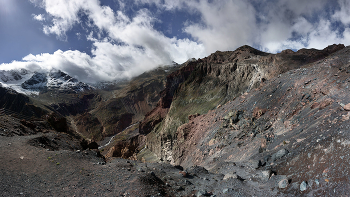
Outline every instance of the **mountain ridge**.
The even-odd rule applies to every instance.
[[[125,182],[114,185],[114,189],[102,191],[116,195],[123,184],[131,194],[140,195],[134,188],[147,188],[148,194],[168,196],[186,196],[190,195],[207,196],[290,196],[313,195],[317,196],[346,195],[349,184],[347,180],[349,173],[346,163],[350,162],[348,147],[350,137],[348,133],[350,103],[348,89],[350,85],[350,48],[340,44],[329,46],[323,50],[303,49],[297,51],[285,50],[277,54],[264,53],[249,46],[243,46],[234,51],[216,52],[205,58],[190,61],[172,68],[161,68],[143,74],[129,81],[121,82],[103,89],[96,89],[85,92],[50,91],[37,96],[21,98],[20,110],[29,102],[37,102],[41,99],[47,108],[54,113],[47,115],[49,122],[56,130],[65,129],[65,133],[78,134],[90,142],[88,146],[95,150],[99,146],[94,142],[106,137],[105,141],[100,141],[102,148],[96,153],[105,155],[108,167],[117,167],[119,178],[132,177],[133,183]],[[51,134],[44,138],[32,139],[30,143],[38,147],[42,145],[59,149],[59,145],[49,140]],[[71,152],[77,156],[65,155],[60,162],[72,160],[91,153]],[[91,167],[84,161],[83,167],[90,170],[91,175],[103,167]],[[15,123],[35,127],[35,122]],[[93,194],[93,188],[88,188],[86,193]],[[8,89],[8,94],[20,95]],[[102,180],[93,175],[90,180]],[[86,140],[79,145],[88,147]],[[71,184],[71,179],[62,185]],[[62,171],[69,166],[62,165]],[[110,177],[103,170],[103,176]],[[5,146],[2,142],[0,137],[0,146]],[[115,157],[130,159],[126,161]],[[15,126],[13,133],[18,133]]]

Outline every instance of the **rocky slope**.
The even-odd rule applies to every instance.
[[[64,90],[58,86],[58,88],[49,88],[46,92],[42,91],[38,96],[34,96],[34,99],[44,103],[53,111],[67,117],[73,128],[81,135],[87,139],[98,141],[102,140],[106,137],[112,136],[120,132],[131,124],[142,120],[145,114],[152,110],[159,99],[159,92],[164,89],[166,76],[168,73],[178,69],[178,65],[160,67],[156,69],[129,80],[121,81],[116,84],[105,85],[102,89],[84,89],[84,91],[70,91]],[[61,78],[65,79],[67,84],[73,80],[63,73],[59,77],[56,76],[61,73],[55,73],[54,78]]]
[[[277,54],[268,54],[245,45],[232,52],[217,52],[206,58],[188,62],[169,71],[161,69],[146,73],[130,81],[110,86],[106,89],[61,95],[54,91],[35,98],[23,97],[21,106],[33,105],[40,102],[47,103],[46,108],[58,114],[46,112],[45,121],[21,121],[0,112],[0,163],[2,193],[8,196],[23,194],[48,196],[86,195],[115,196],[319,196],[346,196],[349,189],[349,143],[350,96],[348,91],[350,83],[350,48],[342,45],[333,45],[322,50],[304,49],[295,52],[287,50]],[[98,144],[79,139],[79,135],[96,140],[116,133],[113,138],[108,138],[109,143],[100,150],[82,150],[87,148],[96,149]],[[13,98],[21,97],[4,88],[3,106],[15,110],[17,105],[7,101]],[[114,157],[128,158],[133,160],[114,159]],[[107,160],[99,155],[100,151],[106,156]]]
[[[260,83],[270,80],[278,75],[287,71],[302,67],[304,65],[326,57],[334,52],[345,47],[342,45],[332,45],[323,50],[307,49],[302,49],[296,52],[289,50],[283,51],[278,54],[267,54],[247,46],[243,46],[232,52],[217,52],[206,58],[193,62],[180,70],[169,75],[167,81],[167,85],[156,108],[146,116],[145,120],[140,125],[140,134],[147,134],[147,142],[148,148],[158,156],[161,160],[173,162],[172,155],[177,136],[176,132],[179,127],[187,122],[189,115],[198,113],[203,114],[237,97],[258,87]]]
[[[8,114],[14,113],[18,113],[19,114],[27,119],[34,118],[39,118],[44,115],[48,113],[48,110],[34,105],[34,102],[27,96],[18,93],[13,90],[8,88],[4,88],[0,86],[0,109],[3,109],[3,111],[8,110]]]
[[[89,145],[87,150],[82,141],[62,131],[54,130],[62,122],[49,120],[50,124],[45,121],[20,121],[19,119],[4,115],[0,115],[0,161],[0,192],[2,196],[119,196],[193,196],[220,194],[228,194],[227,184],[220,185],[223,175],[211,173],[202,167],[195,166],[185,169],[181,167],[163,163],[144,163],[136,161],[115,158],[107,161],[100,155],[98,150]],[[241,181],[232,179],[228,185],[243,186]],[[237,190],[235,194],[241,196],[248,193]],[[257,194],[257,190],[248,192],[250,194]],[[57,117],[53,116],[48,119],[56,119]]]
[[[174,163],[184,166],[200,165],[215,172],[226,174],[235,174],[246,180],[246,184],[253,186],[263,184],[267,187],[272,187],[271,182],[276,180],[274,195],[280,194],[322,196],[346,195],[349,186],[348,177],[348,168],[345,164],[349,159],[348,142],[349,138],[348,127],[350,104],[348,88],[349,88],[350,71],[349,56],[350,48],[348,47],[321,60],[298,69],[291,70],[263,83],[259,87],[232,100],[219,108],[191,120],[177,129],[176,134],[177,139],[174,143],[172,151],[172,159]],[[264,173],[276,175],[273,177],[261,178]]]
[[[129,140],[124,141],[123,147],[114,146],[111,151],[137,151],[131,158],[149,161],[163,161],[186,167],[198,165],[204,167],[212,172],[243,181],[245,194],[249,194],[248,190],[262,189],[267,196],[291,195],[313,195],[320,196],[345,195],[349,184],[347,180],[348,170],[345,164],[348,159],[347,142],[349,137],[347,133],[350,107],[350,102],[348,93],[350,72],[349,48],[342,45],[332,45],[323,50],[305,49],[294,52],[289,50],[276,54],[266,54],[245,46],[233,52],[217,52],[207,58],[193,62],[168,76],[166,89],[162,93],[156,108],[151,111],[140,124],[139,129],[130,131]],[[237,65],[229,75],[229,60],[232,56],[241,58],[232,59]],[[234,195],[238,188],[230,188],[228,195]],[[239,86],[235,85],[237,77],[241,82]]]

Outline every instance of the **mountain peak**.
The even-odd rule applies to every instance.
[[[37,94],[43,91],[52,90],[69,90],[79,92],[93,89],[93,87],[77,80],[66,73],[62,71],[57,69],[53,69],[48,72],[31,72],[25,69],[19,70],[0,71],[0,79],[4,87],[8,87],[13,89],[21,93],[30,94],[34,93]]]

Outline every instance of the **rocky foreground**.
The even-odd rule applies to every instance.
[[[241,187],[242,182],[232,179],[226,187],[222,187],[221,181],[225,177],[221,174],[210,173],[203,167],[195,166],[185,169],[180,166],[175,166],[164,163],[144,163],[139,161],[114,158],[107,161],[97,150],[84,149],[83,142],[67,134],[54,131],[47,123],[38,121],[29,123],[9,116],[1,116],[0,143],[0,157],[1,161],[0,168],[1,186],[0,190],[1,196],[185,196],[212,195],[219,192],[228,193],[228,188],[220,192],[221,188],[237,187]],[[236,191],[236,195],[240,196],[244,193]]]
[[[155,108],[148,113],[139,125],[131,121],[132,126],[115,136],[109,145],[98,151],[96,143],[89,143],[76,133],[62,116],[51,114],[40,120],[31,120],[25,121],[9,115],[0,113],[0,174],[1,182],[0,193],[4,196],[151,196],[346,196],[350,190],[349,172],[350,120],[350,48],[342,45],[333,45],[323,50],[303,49],[297,52],[286,50],[279,54],[267,54],[246,46],[240,48],[233,52],[217,52],[207,58],[187,63],[177,71],[168,75],[165,88],[159,95],[159,101]],[[12,98],[11,93],[6,93],[7,97]]]

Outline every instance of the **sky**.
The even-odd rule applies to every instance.
[[[182,63],[191,58],[203,58],[218,50],[223,51],[234,50],[243,45],[248,45],[266,52],[277,53],[285,49],[297,50],[303,48],[310,48],[323,49],[329,45],[342,43],[346,46],[350,44],[350,0],[192,0],[0,0],[0,70],[5,70],[25,68],[32,71],[43,72],[53,68],[59,69],[84,82],[92,83],[133,77],[153,68],[163,65],[169,65],[173,62]]]

